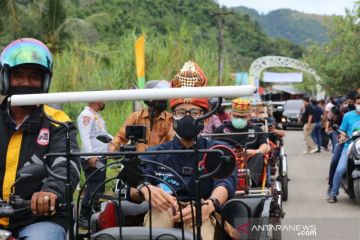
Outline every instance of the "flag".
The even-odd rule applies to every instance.
[[[134,45],[135,51],[136,69],[138,84],[138,88],[144,88],[145,84],[145,37],[146,36],[142,35],[136,40],[135,45],[135,47]]]

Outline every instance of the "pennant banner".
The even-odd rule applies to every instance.
[[[143,35],[137,39],[135,43],[135,50],[136,70],[138,82],[138,88],[142,88],[141,89],[145,87],[145,36]]]

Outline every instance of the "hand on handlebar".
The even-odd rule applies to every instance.
[[[153,207],[159,211],[165,211],[169,209],[169,208],[176,209],[177,207],[177,203],[176,198],[171,195],[167,193],[162,189],[158,187],[151,185],[147,185],[147,187],[143,187],[141,190],[142,194],[143,194],[146,201],[149,201],[149,190],[150,188],[151,198],[151,203],[152,207]]]
[[[51,192],[36,192],[32,194],[31,203],[31,211],[32,211],[34,215],[43,215],[45,216],[52,215],[56,212],[55,207],[57,199],[57,195]]]

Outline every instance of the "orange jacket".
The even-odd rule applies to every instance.
[[[128,143],[129,139],[126,138],[125,132],[126,126],[131,125],[141,125],[146,127],[146,138],[148,142],[147,144],[141,143],[137,144],[137,151],[144,151],[147,147],[156,145],[161,144],[170,140],[174,137],[175,133],[173,129],[173,119],[171,114],[165,111],[155,118],[152,130],[150,130],[150,120],[149,113],[148,109],[144,109],[140,111],[134,112],[128,117],[123,125],[119,130],[109,147],[110,151],[114,151],[119,150],[120,146],[124,144]]]

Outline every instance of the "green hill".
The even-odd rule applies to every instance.
[[[137,35],[144,31],[151,38],[156,38],[159,42],[180,37],[188,44],[189,48],[210,47],[212,51],[217,52],[217,21],[214,14],[221,12],[228,13],[229,9],[220,9],[218,4],[212,0],[181,0],[163,1],[141,0],[42,0],[35,1],[23,0],[3,1],[0,5],[0,44],[4,44],[14,37],[23,36],[32,36],[48,42],[55,50],[61,50],[70,42],[76,39],[92,45],[101,43],[109,45],[117,45],[120,39],[128,35]],[[297,58],[301,57],[302,51],[297,45],[284,41],[277,41],[269,38],[255,21],[239,13],[227,14],[223,17],[224,27],[225,49],[231,63],[232,68],[245,70],[254,59],[265,55],[279,54]]]
[[[328,39],[327,33],[329,24],[331,24],[332,18],[331,16],[311,14],[304,13],[288,9],[281,9],[272,11],[265,15],[263,14],[259,14],[256,10],[241,6],[233,8],[235,12],[250,16],[250,18],[258,22],[261,27],[269,36],[277,38],[285,38],[292,42],[303,46],[307,46],[313,43],[321,44],[327,41]]]
[[[238,13],[231,14],[228,9],[222,9],[212,0],[173,0],[169,1],[151,0],[5,0],[0,2],[0,48],[18,37],[34,37],[46,43],[54,54],[54,72],[50,92],[79,91],[94,89],[127,89],[137,84],[134,51],[134,43],[141,34],[145,34],[146,42],[145,51],[146,65],[145,74],[146,80],[157,79],[171,80],[185,61],[194,60],[201,66],[209,80],[208,85],[216,86],[218,78],[218,59],[217,20],[214,14],[223,13],[224,53],[223,86],[235,84],[230,73],[237,71],[248,71],[250,65],[256,58],[267,55],[281,55],[298,58],[303,54],[302,48],[286,40],[276,40],[267,36],[256,22],[245,15]],[[114,133],[131,110],[130,102],[108,103],[104,115],[110,132]],[[63,108],[75,120],[83,105],[79,104],[67,104]]]

